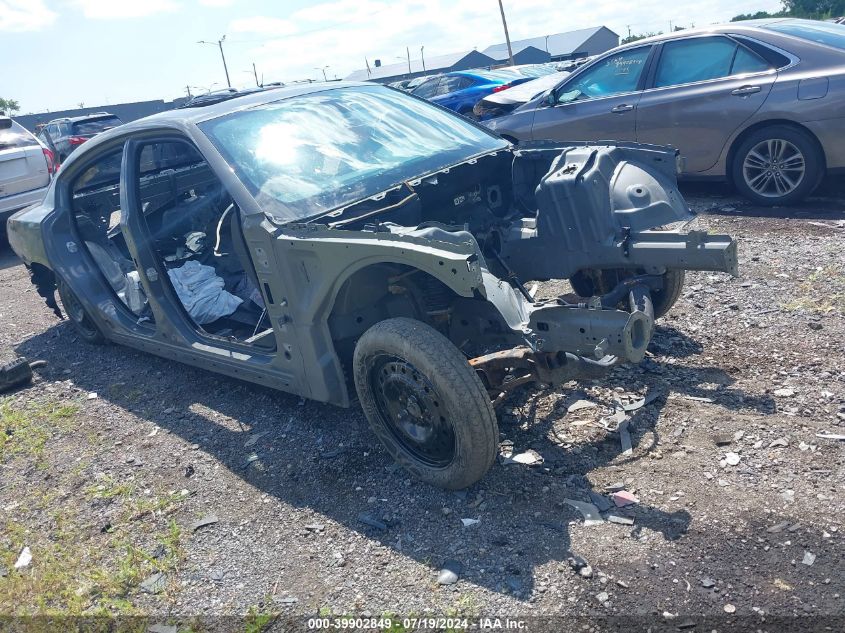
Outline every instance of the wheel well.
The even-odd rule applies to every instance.
[[[406,265],[381,263],[368,266],[352,274],[344,283],[337,295],[328,318],[328,324],[338,356],[345,365],[350,361],[357,341],[364,332],[377,323],[389,318],[404,317],[416,319],[441,330],[448,324],[448,317],[453,303],[459,297],[450,288],[428,273]]]
[[[822,160],[822,172],[826,167],[826,158],[823,147],[813,132],[799,123],[790,120],[772,119],[753,124],[741,132],[733,142],[730,148],[727,156],[725,165],[726,179],[733,185],[732,165],[736,152],[741,144],[752,134],[767,127],[778,126],[790,127],[807,135],[815,145]]]

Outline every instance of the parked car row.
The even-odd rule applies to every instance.
[[[412,87],[410,81],[404,89],[416,96],[426,99],[471,118],[475,118],[473,111],[475,104],[488,95],[504,91],[515,86],[531,81],[540,77],[558,74],[554,64],[532,64],[508,67],[491,70],[478,69],[452,72],[427,77]]]
[[[6,219],[19,209],[41,201],[51,180],[51,175],[55,169],[54,154],[45,147],[27,130],[9,117],[0,116],[0,233],[5,233]]]
[[[493,71],[459,71],[428,78],[409,91],[479,121],[514,142],[539,141],[634,141],[671,146],[680,151],[682,179],[728,179],[740,193],[757,204],[780,205],[798,202],[812,192],[827,173],[845,170],[845,25],[832,22],[781,18],[732,23],[728,25],[674,32],[618,47],[600,56],[575,60],[568,63],[506,68]],[[532,71],[541,76],[532,80],[526,76]]]
[[[520,99],[507,100],[508,91],[485,99],[475,111],[481,117],[498,116],[486,122],[490,128],[515,142],[539,140],[634,141],[677,147],[682,157],[682,177],[700,179],[727,179],[746,197],[758,204],[771,205],[795,203],[813,192],[825,174],[845,169],[845,25],[798,19],[767,19],[672,33],[619,47],[578,68],[557,84],[534,91],[529,83],[521,87]]]
[[[44,145],[52,151],[59,165],[64,162],[75,149],[98,134],[102,132],[122,124],[121,120],[116,116],[107,112],[99,112],[76,117],[68,117],[56,119],[49,122],[38,132],[38,137]]]

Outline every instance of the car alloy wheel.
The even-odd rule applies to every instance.
[[[742,167],[742,172],[746,185],[755,193],[766,198],[780,198],[793,192],[799,187],[806,175],[806,163],[804,155],[796,145],[784,139],[771,138],[760,142],[753,146],[745,156]]]
[[[455,458],[455,433],[452,424],[448,421],[442,399],[432,384],[410,363],[395,356],[383,355],[374,359],[370,378],[378,409],[396,441],[417,460],[431,467],[445,467]]]

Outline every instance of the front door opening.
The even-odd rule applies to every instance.
[[[167,272],[168,279],[185,310],[200,331],[213,336],[275,350],[275,339],[258,282],[242,233],[240,210],[198,150],[186,141],[152,142],[143,146],[140,154],[139,187],[141,206],[151,241],[151,247]]]

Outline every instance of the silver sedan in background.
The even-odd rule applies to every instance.
[[[576,70],[562,82],[503,117],[484,122],[493,130],[515,141],[539,140],[570,141],[626,140],[675,146],[681,152],[682,177],[700,179],[717,178],[730,180],[740,192],[757,204],[775,205],[795,203],[813,192],[825,174],[845,169],[845,25],[799,19],[767,19],[671,33],[619,47]]]

